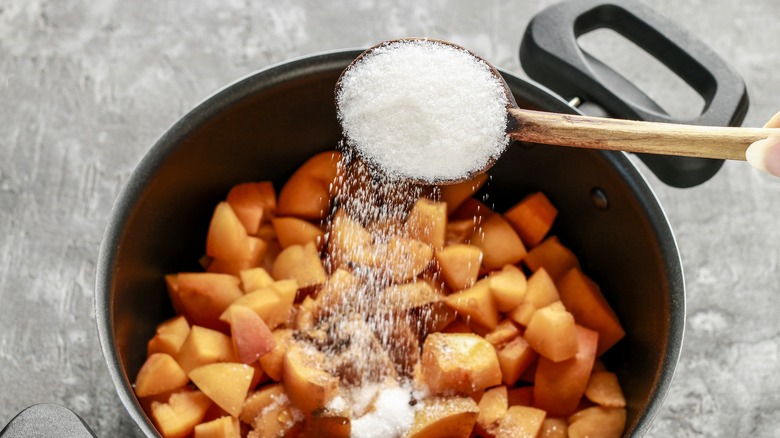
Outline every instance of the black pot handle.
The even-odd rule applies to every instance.
[[[96,438],[96,436],[79,416],[64,406],[53,404],[38,404],[27,408],[15,416],[0,432],[0,438],[26,438],[49,437],[88,438]]]
[[[647,6],[634,0],[568,0],[554,5],[537,14],[528,25],[520,47],[520,58],[523,68],[530,77],[568,99],[575,97],[595,103],[605,109],[609,116],[627,119],[718,126],[739,126],[744,119],[748,106],[748,95],[742,78],[713,51],[702,42]],[[611,29],[631,41],[664,64],[693,88],[705,101],[703,113],[692,119],[679,119],[669,116],[647,95],[618,73],[582,50],[577,43],[577,38],[586,33],[601,28]],[[638,154],[639,158],[665,183],[675,187],[691,187],[702,183],[714,176],[723,164],[723,160]]]

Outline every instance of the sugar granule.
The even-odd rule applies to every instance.
[[[506,107],[508,102],[502,82],[495,77],[487,64],[463,49],[440,42],[425,40],[398,40],[380,46],[369,52],[343,74],[336,97],[339,118],[349,145],[355,148],[361,156],[392,177],[408,178],[429,182],[460,180],[483,169],[501,154],[508,144]]]
[[[391,387],[381,391],[375,403],[375,409],[361,417],[351,421],[351,438],[387,438],[402,437],[411,427],[414,421],[414,415],[416,408],[410,405],[411,397],[410,390],[402,387]]]

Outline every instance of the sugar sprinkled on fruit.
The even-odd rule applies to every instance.
[[[487,63],[466,50],[452,44],[434,40],[405,39],[386,42],[369,50],[344,72],[337,88],[338,115],[349,146],[355,148],[363,158],[391,176],[429,182],[461,180],[483,170],[504,151],[510,140],[506,132],[508,99],[503,83]]]

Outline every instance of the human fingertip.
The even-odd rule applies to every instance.
[[[774,136],[755,142],[749,146],[746,152],[746,159],[750,165],[762,171],[776,176],[780,176],[780,136]]]

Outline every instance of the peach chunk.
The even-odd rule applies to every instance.
[[[626,400],[618,380],[617,375],[611,372],[604,371],[598,372],[594,371],[591,375],[584,395],[591,401],[605,407],[626,407]]]
[[[323,370],[325,357],[320,351],[311,351],[298,344],[292,344],[288,349],[283,361],[283,380],[285,388],[292,403],[304,413],[309,414],[318,409],[324,408],[336,394],[339,386],[339,378],[334,376]]]
[[[416,410],[412,427],[408,434],[408,438],[469,438],[479,413],[479,409],[475,401],[469,397],[435,397],[425,399],[420,407]]]
[[[249,248],[248,235],[243,225],[231,207],[227,202],[220,202],[215,209],[210,224],[207,236],[206,245],[206,254],[212,258],[228,260],[244,259],[249,252]]]
[[[247,424],[253,424],[255,419],[266,409],[273,404],[283,400],[287,398],[283,385],[278,383],[266,385],[256,391],[249,394],[244,401],[238,417],[241,421]]]
[[[245,306],[251,309],[267,323],[271,316],[281,303],[281,299],[277,293],[269,286],[263,288],[257,289],[239,298],[232,303],[231,306],[236,305]],[[227,308],[219,318],[223,320],[227,320],[228,314]]]
[[[463,244],[454,244],[435,251],[435,257],[437,261],[443,278],[446,284],[454,290],[460,290],[471,286],[476,282],[482,262],[483,255],[481,250],[474,246]]]
[[[246,364],[251,364],[273,349],[276,344],[271,331],[260,316],[248,307],[234,304],[228,307],[226,320],[230,324],[231,332],[231,337],[236,355],[239,362]]]
[[[191,435],[195,427],[201,422],[212,403],[210,399],[200,391],[183,391],[171,394],[167,402],[152,402],[150,408],[153,421],[164,438],[182,438]]]
[[[537,437],[540,431],[546,415],[545,411],[531,407],[525,406],[510,406],[501,422],[496,434],[496,438],[533,438]]]
[[[626,335],[616,315],[602,294],[598,286],[579,269],[575,267],[565,274],[558,282],[558,288],[562,302],[573,315],[577,323],[596,331],[599,333],[599,344],[597,355],[601,355]]]
[[[312,413],[308,419],[301,435],[307,437],[336,438],[351,438],[351,422],[348,411],[338,411],[330,409],[322,409]]]
[[[320,227],[308,221],[293,217],[286,217],[282,218],[275,218],[271,220],[279,242],[282,248],[286,248],[292,245],[305,245],[310,242],[314,243],[317,250],[321,249],[324,244],[324,232]]]
[[[557,362],[573,357],[577,352],[578,347],[574,317],[566,310],[561,302],[557,301],[536,311],[533,315],[526,329],[524,336],[532,348],[545,358]]]
[[[327,280],[327,275],[320,259],[319,254],[314,243],[310,242],[304,245],[291,245],[284,249],[277,257],[273,265],[271,273],[274,279],[278,280],[287,279],[292,279],[296,280],[299,288],[304,288],[321,284]]]
[[[433,258],[433,250],[431,246],[418,240],[402,237],[394,236],[389,238],[386,244],[378,245],[377,251],[381,256],[375,258],[373,267],[382,271],[390,279],[395,282],[402,282],[415,278],[426,269]]]
[[[494,347],[480,336],[473,334],[445,333],[431,333],[425,340],[422,352],[421,370],[423,379],[433,394],[440,394],[453,392],[461,394],[469,394],[501,383],[501,371]]]
[[[526,256],[526,249],[520,238],[511,226],[505,221],[501,215],[496,214],[487,218],[471,237],[470,240],[471,244],[476,246],[483,251],[483,266],[486,271],[491,271],[502,267],[507,264],[513,264],[517,263]]]
[[[505,345],[520,335],[520,331],[517,327],[511,320],[505,319],[498,324],[495,329],[485,335],[484,338],[496,348],[500,348],[501,346]]]
[[[534,396],[534,406],[545,410],[552,416],[560,417],[570,415],[575,412],[586,388],[595,359],[598,342],[598,333],[578,325],[576,325],[578,350],[574,357],[560,362],[554,362],[543,357],[539,359],[535,377]]]
[[[626,421],[626,408],[610,408],[597,406],[584,409],[571,416],[568,420],[568,436],[572,438],[601,437],[599,438],[618,438],[622,436]]]
[[[472,287],[450,295],[445,298],[445,303],[454,309],[470,321],[482,326],[488,330],[492,330],[497,326],[498,320],[498,312],[487,282],[481,280],[473,285]]]
[[[195,426],[194,431],[194,438],[241,438],[240,426],[237,418],[229,416],[224,416]]]
[[[525,339],[518,337],[497,349],[497,355],[502,374],[502,381],[507,385],[514,386],[520,378],[520,377],[531,365],[538,356]]]
[[[220,332],[199,326],[193,326],[189,334],[176,357],[177,361],[182,368],[187,373],[198,367],[209,363],[220,362],[225,362],[234,360],[234,354],[232,344],[230,337]]]
[[[441,192],[440,200],[447,204],[447,214],[451,214],[460,207],[461,204],[468,199],[482,187],[488,178],[488,173],[482,173],[475,176],[469,180],[454,184],[441,186],[440,190]]]
[[[508,407],[507,386],[498,386],[485,391],[478,404],[479,412],[475,427],[475,431],[479,436],[488,437],[494,437],[500,421],[507,412]]]
[[[324,219],[330,212],[331,186],[339,173],[339,162],[341,158],[341,153],[334,151],[326,151],[309,158],[287,181],[279,193],[277,205],[277,215],[282,216],[293,216],[308,220],[317,220]]]
[[[248,233],[252,235],[256,235],[262,222],[273,214],[276,208],[276,194],[273,185],[270,181],[265,181],[261,182],[251,182],[238,184],[232,187],[228,193],[226,200],[228,202]]]
[[[184,316],[193,324],[218,330],[227,330],[227,324],[219,320],[221,313],[234,301],[243,295],[239,286],[240,280],[236,277],[228,274],[210,273],[181,273],[176,276],[177,285],[176,294],[181,305]]]
[[[264,372],[273,380],[278,382],[282,380],[282,376],[284,360],[285,355],[293,340],[293,330],[289,329],[281,328],[273,331],[272,334],[275,344],[273,349],[265,355],[261,356],[259,361]]]
[[[552,278],[544,268],[540,268],[531,275],[528,279],[526,293],[523,301],[532,305],[537,309],[544,307],[552,303],[560,300],[556,286]]]
[[[558,418],[545,418],[542,424],[541,430],[538,438],[568,438],[568,428],[566,420]]]
[[[513,265],[505,265],[500,271],[496,271],[488,277],[488,282],[490,290],[499,311],[504,312],[508,312],[514,309],[522,302],[526,292],[527,286],[527,280],[522,270]]]
[[[537,192],[526,197],[517,204],[508,210],[504,215],[505,219],[510,223],[526,245],[530,247],[536,246],[550,230],[558,212],[543,192]]]
[[[240,271],[239,275],[241,282],[241,287],[245,293],[249,293],[261,288],[268,286],[274,282],[274,281],[270,274],[262,267],[256,267]]]
[[[252,367],[245,364],[228,362],[203,365],[189,372],[189,376],[193,383],[216,404],[232,416],[237,417],[240,413],[243,402],[248,392],[254,371]]]
[[[425,198],[419,198],[413,207],[408,216],[404,225],[404,230],[407,235],[412,238],[431,245],[435,249],[442,248],[445,242],[447,219],[447,203],[435,202]]]
[[[180,315],[165,321],[157,326],[155,336],[147,343],[147,356],[156,353],[165,353],[174,356],[177,354],[190,331],[190,327],[185,317]]]
[[[522,326],[527,326],[536,310],[536,307],[528,302],[523,302],[514,309],[507,314],[508,318],[514,322]]]
[[[535,247],[528,252],[524,259],[525,264],[534,272],[541,268],[545,269],[552,279],[556,281],[571,268],[575,267],[579,267],[579,263],[573,252],[561,244],[557,237],[551,236]]]
[[[186,374],[172,356],[164,353],[154,353],[148,357],[140,369],[135,382],[135,391],[137,396],[142,397],[159,394],[181,388],[189,382]]]

